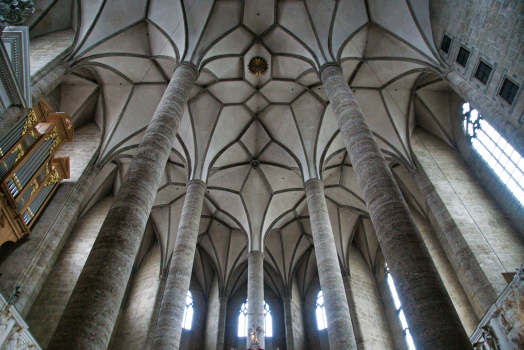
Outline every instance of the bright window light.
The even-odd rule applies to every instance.
[[[248,337],[248,329],[250,328],[248,324],[248,301],[246,300],[241,306],[239,314],[238,330],[237,337]],[[267,338],[273,336],[272,321],[271,311],[269,306],[264,300],[264,332],[265,330],[264,336]],[[259,316],[257,316],[257,322],[261,322]]]
[[[393,278],[389,271],[386,263],[386,268],[387,272],[386,273],[387,283],[389,287],[390,292],[395,304],[395,307],[405,335],[406,341],[410,350],[416,350],[412,337],[409,330],[408,324],[403,311],[400,300],[397,293]]]
[[[502,183],[507,187],[520,204],[524,206],[524,181],[523,177],[524,171],[524,159],[491,125],[480,116],[477,110],[471,108],[468,102],[463,105],[464,125],[464,129],[474,149],[488,165],[499,178]]]
[[[194,310],[193,309],[193,301],[192,294],[188,291],[186,298],[186,306],[183,319],[183,328],[187,330],[191,330],[193,317]]]
[[[325,309],[323,296],[322,291],[320,291],[317,296],[316,303],[316,314],[317,324],[318,330],[322,330],[327,328],[327,321]]]

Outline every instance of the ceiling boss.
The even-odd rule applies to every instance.
[[[264,58],[256,56],[251,59],[248,65],[248,68],[251,73],[258,76],[264,75],[267,72],[268,68],[268,64],[266,60]]]

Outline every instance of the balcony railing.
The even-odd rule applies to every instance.
[[[470,338],[475,350],[505,350],[524,349],[524,264],[517,272],[512,280],[501,294],[497,300],[483,317],[476,330]]]

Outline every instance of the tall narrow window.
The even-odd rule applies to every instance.
[[[246,300],[241,306],[239,314],[238,330],[237,337],[248,337],[248,329],[253,326],[248,324],[248,301]],[[263,327],[265,332],[264,334],[265,338],[273,336],[272,321],[271,311],[269,305],[264,300],[264,308],[263,312],[264,318],[264,322]],[[260,316],[257,316],[257,321],[260,325]],[[259,312],[257,309],[257,315]]]
[[[406,341],[410,350],[416,350],[412,337],[410,333],[406,318],[405,317],[400,300],[397,293],[393,278],[390,273],[386,263],[386,270],[387,268],[386,276],[389,289],[394,301],[398,316],[402,325],[405,336]]]
[[[463,105],[464,125],[465,131],[474,149],[478,153],[520,203],[524,207],[524,159],[495,129],[486,121],[480,116],[477,110],[471,108],[468,102]]]
[[[516,96],[519,89],[519,86],[513,83],[513,82],[506,78],[499,93],[500,96],[510,104],[512,104]]]
[[[449,51],[451,43],[451,38],[445,35],[444,36],[441,44],[441,48],[445,53],[449,53]]]
[[[470,54],[470,51],[469,51],[463,47],[460,47],[460,49],[456,60],[461,66],[465,67],[469,58]]]
[[[492,68],[482,61],[480,61],[479,65],[475,74],[475,77],[485,85],[487,84],[490,75],[492,71]]]
[[[317,324],[318,330],[322,330],[327,328],[327,321],[322,291],[320,291],[317,296],[316,303],[316,314]]]
[[[188,291],[186,298],[186,306],[183,319],[183,328],[187,330],[191,330],[194,310],[193,312],[193,300],[191,292]]]

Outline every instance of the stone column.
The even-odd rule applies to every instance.
[[[175,350],[179,349],[182,327],[182,323],[186,305],[186,299],[189,288],[194,260],[201,214],[206,186],[204,182],[200,180],[192,180],[188,184],[180,223],[168,274],[159,315],[152,349],[157,350]]]
[[[353,293],[351,287],[350,276],[343,276],[344,286],[348,303],[349,310],[355,338],[356,346],[358,350],[364,350],[364,343],[361,326],[357,315],[355,302]]]
[[[264,306],[264,274],[263,269],[264,253],[257,251],[252,251],[248,253],[248,328],[252,328],[254,324],[255,318],[254,313],[261,314],[256,316],[257,324],[264,328],[265,323],[263,314]],[[258,333],[258,346],[263,349],[265,346],[265,333]],[[247,342],[247,348],[249,349],[251,345],[250,336],[248,333]]]
[[[27,101],[29,106],[33,106],[50,93],[53,89],[57,87],[68,70],[69,65],[63,61],[53,69],[35,84],[31,87],[32,93],[32,101]],[[6,134],[15,124],[21,118],[27,114],[28,110],[18,106],[10,106],[7,110],[0,118],[0,137]]]
[[[226,324],[227,310],[228,298],[226,297],[220,297],[219,300],[220,305],[219,308],[219,321],[217,335],[217,350],[221,350],[224,349]]]
[[[474,108],[478,110],[481,115],[522,155],[524,154],[524,131],[518,129],[509,120],[509,116],[497,109],[491,99],[483,95],[471,85],[472,83],[465,81],[463,77],[460,74],[453,70],[449,70],[444,75],[446,80],[454,91],[459,95]]]
[[[196,78],[195,69],[188,65],[181,65],[176,70],[145,133],[141,143],[106,218],[49,345],[48,350],[63,349],[106,349],[113,330],[145,228],[178,128],[188,98],[189,90]]]
[[[288,349],[294,349],[293,325],[292,314],[292,307],[291,305],[292,299],[290,296],[286,296],[285,298],[284,296],[284,307],[285,325],[286,341],[286,345]]]
[[[456,311],[409,211],[407,205],[351,91],[345,80],[339,67],[331,65],[324,68],[320,74],[334,112],[347,150],[349,155],[380,243],[382,250],[391,272],[397,282],[397,290],[416,346],[420,349],[455,349],[460,350],[473,349],[469,339],[464,330]]]
[[[328,336],[331,349],[338,350],[357,349],[347,301],[335,243],[324,194],[322,181],[318,179],[310,179],[305,184],[305,188],[311,224],[318,271],[322,293],[324,298],[328,329]]]
[[[427,206],[433,215],[434,219],[432,224],[436,223],[435,232],[450,261],[457,276],[466,291],[473,291],[473,293],[467,293],[471,303],[477,311],[477,315],[481,318],[484,313],[488,311],[498,298],[498,294],[465,239],[463,234],[436,190],[426,173],[417,159],[415,159],[415,163],[417,170],[413,173],[413,177],[422,193],[424,194]]]

